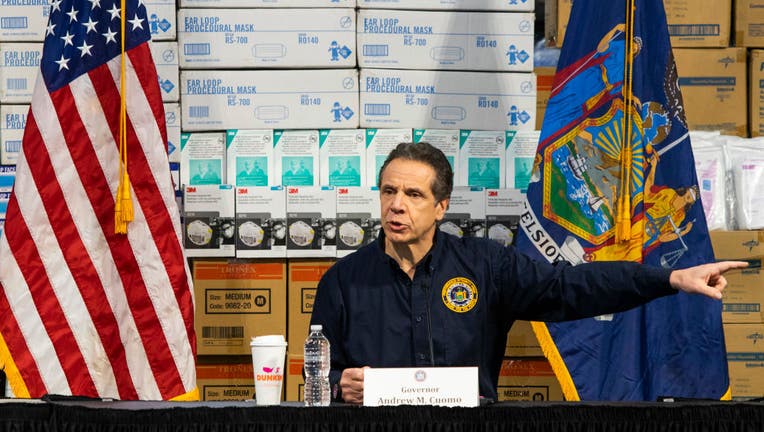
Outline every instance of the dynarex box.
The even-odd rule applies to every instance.
[[[397,9],[430,9],[453,10],[485,10],[508,11],[534,11],[534,0],[357,0],[358,6],[362,8]]]
[[[506,187],[515,189],[526,190],[530,181],[540,134],[540,131],[519,131],[515,132],[509,131],[506,134]]]
[[[336,257],[336,238],[337,234],[336,221],[336,201],[335,188],[330,186],[318,186],[306,187],[288,186],[287,191],[287,257]]]
[[[275,130],[274,135],[274,155],[275,163],[274,178],[283,185],[296,186],[318,186],[320,181],[319,162],[318,130]]]
[[[320,185],[343,186],[366,186],[366,156],[365,133],[364,129],[338,129],[332,130],[324,129],[319,131],[320,173]]]
[[[225,174],[226,174],[225,165],[226,156],[225,133],[182,133],[181,138],[181,181],[183,185],[195,186],[200,185],[218,185],[226,183]]]
[[[27,104],[31,103],[36,78],[39,71],[43,47],[43,43],[0,43],[0,103],[14,103]]]
[[[152,56],[156,66],[162,98],[163,102],[175,102],[179,101],[179,94],[178,85],[179,81],[178,48],[178,42],[151,42],[150,46],[151,48]]]
[[[280,186],[264,187],[236,186],[236,257],[286,257],[286,236],[287,232],[286,217],[286,197],[284,188]]]
[[[408,69],[441,69],[528,72],[533,71],[534,17],[532,13],[461,12],[360,10],[358,17],[358,42],[359,66],[365,67]]]
[[[180,148],[181,122],[180,107],[179,103],[165,103],[164,106],[166,127],[167,129],[167,142],[168,158],[170,162],[180,162]]]
[[[227,178],[229,183],[239,186],[267,186],[280,184],[279,180],[274,176],[275,164],[273,153],[273,129],[260,129],[258,130],[229,130],[226,134]]]
[[[234,188],[230,185],[205,185],[201,186],[186,186],[184,200],[184,246],[188,257],[233,257],[235,253],[235,239]]]
[[[11,192],[15,181],[16,169],[15,165],[8,165],[6,166],[0,165],[0,192]]]
[[[369,185],[377,185],[378,181],[379,172],[389,153],[399,144],[405,142],[412,142],[412,129],[366,129],[366,160],[367,180]]]
[[[455,178],[457,178],[457,173],[459,170],[459,130],[437,129],[413,129],[413,140],[415,143],[426,142],[441,150],[443,152],[450,164]]]
[[[178,36],[181,53],[181,66],[185,68],[224,68],[255,67],[259,68],[306,67],[315,67],[319,68],[338,67],[348,68],[356,65],[355,9],[331,9],[181,9],[178,13],[180,28]]]
[[[337,187],[337,228],[338,232],[337,247],[337,257],[344,257],[364,245],[371,243],[377,238],[382,227],[378,187]]]
[[[354,69],[326,69],[322,70],[297,70],[185,71],[181,72],[181,92],[183,100],[183,126],[186,131],[262,128],[302,129],[307,128],[358,128],[358,72]]]
[[[48,23],[50,6],[48,0],[3,0],[0,9],[0,41],[43,41],[45,37],[46,27]]]
[[[455,187],[452,191],[448,209],[443,220],[439,223],[438,228],[444,232],[459,237],[485,237],[486,210],[485,205],[485,189],[481,187]]]
[[[254,8],[297,8],[302,7],[331,8],[347,8],[356,6],[356,0],[180,0],[180,7],[231,7]]]
[[[145,4],[148,20],[148,24],[153,41],[168,41],[177,39],[176,10],[175,0],[145,0],[141,3]]]
[[[461,130],[460,135],[460,164],[461,168],[455,184],[462,186],[481,186],[487,188],[505,188],[506,152],[505,131],[481,131]]]
[[[15,165],[21,148],[23,135],[29,110],[29,105],[0,105],[0,164],[5,165]]]
[[[373,69],[361,69],[360,91],[361,113],[361,128],[404,127],[491,130],[532,130],[535,125],[536,95],[535,85],[536,79],[532,73],[502,73]]]
[[[524,208],[525,195],[519,189],[488,189],[486,192],[486,223],[487,237],[505,246],[507,246],[513,243],[514,237],[517,232],[519,220]]]

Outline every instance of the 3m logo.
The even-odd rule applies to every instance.
[[[238,188],[237,194],[246,194],[248,193],[248,189],[246,188]]]
[[[188,187],[187,186],[186,191],[190,193],[194,193],[198,190],[197,189],[196,187]]]
[[[288,191],[289,194],[295,194],[299,192],[299,189],[297,188],[289,188]]]
[[[498,191],[488,191],[488,196],[493,197],[499,196],[498,195]]]
[[[349,192],[350,191],[346,188],[339,188],[338,191],[339,194],[348,194]]]

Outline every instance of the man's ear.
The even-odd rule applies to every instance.
[[[436,221],[441,221],[443,218],[445,214],[448,209],[450,201],[450,198],[446,198],[442,200],[441,200],[436,203]]]

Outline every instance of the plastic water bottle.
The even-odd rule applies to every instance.
[[[322,325],[311,325],[309,334],[305,342],[304,349],[304,369],[305,373],[304,398],[304,402],[306,406],[328,406],[331,398],[331,393],[329,384],[330,356],[330,344],[327,338],[322,334]]]

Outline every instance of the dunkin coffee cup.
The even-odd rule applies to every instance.
[[[282,387],[284,376],[284,368],[287,344],[283,335],[267,335],[252,338],[250,345],[252,353],[252,358],[254,370],[255,388],[255,397],[257,405],[277,405],[281,402]]]

